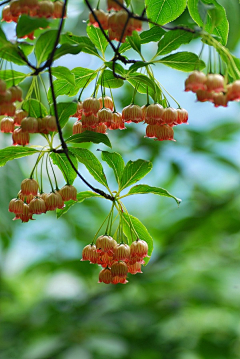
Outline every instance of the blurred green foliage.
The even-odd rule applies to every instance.
[[[97,284],[99,268],[86,262],[79,263],[82,247],[89,243],[106,215],[109,205],[103,200],[89,199],[74,207],[58,221],[53,214],[42,215],[34,222],[23,224],[12,222],[12,215],[7,212],[9,200],[16,196],[22,179],[28,175],[32,163],[30,159],[10,162],[0,171],[0,185],[1,208],[0,225],[1,247],[1,308],[0,345],[1,359],[146,359],[238,359],[240,350],[239,325],[240,269],[239,265],[240,251],[240,221],[239,140],[240,136],[239,119],[239,105],[231,104],[236,113],[230,118],[227,110],[216,109],[211,124],[200,129],[191,125],[195,119],[190,120],[190,125],[177,129],[177,142],[159,143],[144,138],[140,127],[133,125],[126,131],[110,132],[110,138],[115,150],[120,152],[128,160],[136,156],[152,160],[154,165],[153,174],[146,178],[151,185],[164,187],[183,201],[179,209],[172,199],[150,196],[131,197],[125,201],[130,213],[140,218],[154,238],[155,248],[152,258],[141,275],[131,276],[127,285],[111,285]],[[232,9],[227,1],[221,1],[229,13],[230,27],[229,45],[232,50],[239,42],[239,29],[231,33],[231,26],[236,29],[236,15],[239,11],[238,1],[231,1]],[[124,107],[127,97],[131,98],[132,89],[126,85],[124,94],[119,92],[118,103]],[[81,190],[87,189],[77,181],[76,186]],[[204,115],[196,112],[196,117],[204,119]],[[211,105],[203,105],[207,112]],[[2,146],[6,137],[1,135]],[[70,124],[66,131],[72,130]],[[223,118],[218,121],[219,113]],[[100,148],[95,145],[92,149]]]

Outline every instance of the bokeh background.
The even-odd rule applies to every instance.
[[[1,334],[0,345],[1,359],[172,359],[238,359],[240,351],[240,323],[239,316],[240,304],[240,172],[240,116],[238,103],[230,103],[227,108],[215,108],[209,103],[196,103],[194,94],[184,93],[184,84],[187,74],[156,65],[154,69],[157,78],[189,113],[189,125],[178,126],[175,131],[176,142],[157,142],[144,138],[145,125],[130,124],[126,131],[108,131],[114,151],[121,153],[126,161],[141,158],[153,161],[153,170],[141,182],[165,188],[183,200],[179,208],[172,199],[151,195],[133,196],[123,201],[130,213],[140,219],[154,238],[154,252],[149,264],[143,268],[143,274],[130,276],[128,285],[111,285],[97,284],[100,267],[80,261],[82,248],[90,242],[110,209],[110,205],[106,200],[88,199],[72,208],[68,213],[57,220],[54,212],[36,216],[38,220],[23,224],[12,220],[12,215],[8,211],[8,202],[18,193],[22,179],[28,177],[35,159],[28,158],[12,161],[0,170],[0,196],[1,202],[0,219],[1,255]],[[239,57],[240,51],[239,39],[240,35],[239,23],[240,7],[237,0],[218,1],[226,7],[230,24],[229,48]],[[64,28],[77,34],[84,34],[88,15],[83,2],[70,0],[68,17]],[[56,65],[97,68],[100,64],[88,54],[81,54],[56,61]],[[113,93],[119,110],[130,103],[133,90],[129,84]],[[198,40],[183,49],[199,53],[201,45]],[[0,134],[1,147],[11,145],[11,136]],[[116,186],[111,170],[103,164],[113,190]],[[104,145],[86,145],[100,158],[97,149],[108,150]],[[147,59],[156,49],[156,43],[145,47]],[[176,23],[191,23],[186,11]],[[13,24],[4,25],[9,37],[14,36]],[[75,184],[79,191],[88,190],[77,178]],[[96,184],[82,165],[81,170],[91,183]],[[73,118],[65,130],[66,135],[71,133]],[[147,99],[139,94],[138,102],[143,105]],[[86,97],[92,93],[92,84],[85,92]],[[58,173],[60,185],[64,185],[63,177]],[[142,8],[142,1],[137,1],[134,6]],[[36,135],[32,143],[40,142]],[[127,53],[135,59],[136,53]],[[110,50],[107,56],[112,57]]]

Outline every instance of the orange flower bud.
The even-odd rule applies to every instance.
[[[101,283],[102,282],[106,284],[110,284],[112,279],[112,277],[111,270],[108,268],[106,268],[102,270],[101,271],[99,274],[99,282],[97,283]]]
[[[128,268],[126,263],[122,261],[118,262],[116,262],[112,264],[111,269],[112,277],[116,277],[114,276],[121,277],[126,277],[126,276],[128,272]]]
[[[101,25],[104,30],[108,30],[108,18],[109,14],[104,12],[104,11],[100,9],[98,10],[94,9],[93,11],[94,13],[97,17]],[[90,24],[91,24],[96,27],[99,27],[99,25],[97,21],[95,19],[92,12],[89,15],[89,20]]]
[[[73,125],[73,135],[76,134],[81,134],[83,132],[82,123],[80,121],[76,121]]]
[[[224,91],[224,78],[222,75],[218,74],[208,74],[207,79],[205,84],[207,87],[207,91],[211,92],[212,91],[216,92],[220,92]]]
[[[14,120],[12,118],[6,117],[2,119],[0,124],[1,132],[8,133],[12,133],[14,130]]]
[[[28,116],[28,113],[25,111],[21,109],[19,111],[18,109],[15,113],[14,118],[14,122],[15,126],[20,126],[21,124],[22,119]]]
[[[186,80],[185,83],[185,91],[188,91],[197,92],[197,90],[206,90],[207,88],[206,83],[207,79],[206,75],[202,72],[198,71],[193,71]]]
[[[114,254],[113,256],[114,260],[121,261],[125,261],[125,262],[129,260],[130,256],[130,247],[126,244],[118,244],[114,249]]]
[[[23,132],[33,133],[37,133],[39,129],[38,126],[38,120],[36,118],[32,117],[26,117],[22,119],[21,123],[21,127]]]
[[[63,201],[67,201],[72,200],[77,201],[77,190],[74,186],[70,185],[65,185],[65,186],[61,188],[59,192],[63,200]]]
[[[29,144],[30,137],[28,132],[24,132],[23,133],[22,128],[19,128],[15,129],[12,135],[13,143],[13,145],[20,145],[24,146],[28,144]]]
[[[114,250],[114,249],[117,245],[117,243],[111,236],[103,235],[101,236],[99,236],[96,241],[96,247],[99,253],[105,252],[109,254],[113,254]]]
[[[37,196],[38,192],[39,185],[38,184],[36,180],[29,178],[25,179],[24,179],[21,184],[21,191],[23,195],[27,195],[31,194]]]
[[[100,107],[100,103],[96,98],[90,97],[83,101],[83,111],[85,115],[95,114],[99,111]]]
[[[24,203],[21,199],[15,198],[11,200],[9,204],[9,212],[12,212],[16,214],[20,214],[23,213]]]
[[[33,214],[39,214],[46,213],[46,206],[45,201],[41,198],[37,197],[33,199],[32,200],[29,204],[29,212]]]
[[[114,106],[112,98],[111,98],[107,96],[103,96],[105,97],[100,97],[98,100],[100,104],[100,109],[102,109],[104,107],[110,109],[112,112],[114,107]]]

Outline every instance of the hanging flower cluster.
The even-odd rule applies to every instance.
[[[173,140],[173,126],[189,122],[188,121],[188,112],[184,109],[180,108],[176,109],[170,107],[166,108],[157,103],[145,105],[141,107],[135,104],[131,104],[123,109],[121,114],[117,112],[113,112],[114,105],[112,100],[109,96],[97,99],[92,97],[86,99],[82,102],[78,102],[77,113],[72,117],[77,117],[78,119],[73,126],[73,134],[81,133],[87,130],[97,132],[106,133],[107,128],[111,130],[121,129],[125,129],[124,123],[138,123],[143,122],[148,125],[146,129],[146,137],[153,138],[160,141],[167,140]]]
[[[103,235],[98,237],[95,244],[89,244],[83,248],[81,261],[90,261],[90,263],[98,264],[103,267],[99,274],[99,283],[111,284],[119,284],[117,283],[126,284],[127,282],[127,273],[133,274],[142,273],[141,268],[142,264],[144,264],[144,258],[148,256],[148,245],[145,241],[138,239],[129,245],[122,243],[118,244],[111,236]]]
[[[44,0],[40,1],[36,0],[12,0],[9,4],[4,7],[2,11],[2,21],[11,22],[13,21],[17,23],[19,18],[23,13],[32,17],[43,18],[41,17],[48,18],[61,18],[64,4],[62,1],[57,1],[53,2],[49,0]]]
[[[209,101],[213,103],[215,107],[224,106],[222,107],[227,107],[229,101],[240,101],[240,80],[237,80],[230,84],[226,84],[223,76],[219,74],[210,74],[206,75],[202,72],[198,71],[193,71],[185,81],[185,91],[191,91],[195,93],[198,101],[203,102]]]
[[[21,189],[18,194],[16,198],[12,199],[9,204],[9,212],[15,213],[15,217],[13,220],[21,219],[23,222],[27,222],[32,219],[33,214],[40,214],[56,210],[57,208],[62,209],[64,206],[64,202],[71,200],[77,201],[77,191],[75,187],[71,185],[66,185],[59,190],[59,189],[54,190],[50,193],[39,193],[39,186],[37,181],[31,178],[27,178],[22,181],[21,185]]]
[[[37,18],[51,18],[56,19],[62,17],[63,8],[64,4],[62,1],[57,1],[53,2],[49,0],[44,0],[40,1],[36,0],[12,0],[9,4],[4,7],[2,11],[2,20],[9,23],[13,21],[17,23],[20,16],[24,14]],[[22,37],[31,39],[29,40],[34,40],[34,31]],[[65,16],[66,18],[66,13]]]
[[[118,4],[112,0],[108,2],[108,11],[113,10],[113,12],[107,13],[100,9],[94,9],[89,15],[89,23],[96,27],[99,27],[99,25],[95,18],[96,15],[101,25],[104,30],[108,30],[108,35],[110,40],[114,40],[122,42],[125,42],[127,36],[131,36],[134,30],[138,31],[142,31],[142,24],[140,20],[130,17],[126,11]],[[123,4],[123,1],[120,2]]]
[[[28,117],[28,113],[24,110],[21,109],[16,111],[13,117],[5,117],[2,119],[0,124],[1,132],[8,133],[12,133],[13,145],[20,145],[24,146],[29,144],[30,138],[30,133],[36,133],[49,134],[49,132],[57,132],[57,125],[55,116],[48,115],[42,118]]]
[[[106,133],[107,128],[111,130],[121,129],[125,129],[124,122],[120,113],[113,111],[114,107],[113,101],[110,97],[107,96],[98,98],[90,97],[81,102],[78,102],[76,114],[72,116],[79,119],[73,124],[73,134],[81,133],[87,130],[90,131],[102,133]]]

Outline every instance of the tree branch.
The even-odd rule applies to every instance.
[[[85,179],[80,173],[73,163],[69,154],[67,145],[63,137],[62,130],[60,125],[59,120],[57,109],[57,105],[54,90],[53,81],[52,77],[51,66],[49,66],[48,70],[49,74],[49,78],[51,91],[53,100],[54,111],[56,119],[57,126],[62,148],[70,164],[73,169],[77,174],[82,181],[92,190],[102,196],[109,200],[114,201],[114,197],[97,188],[93,187],[90,183],[88,183]]]

